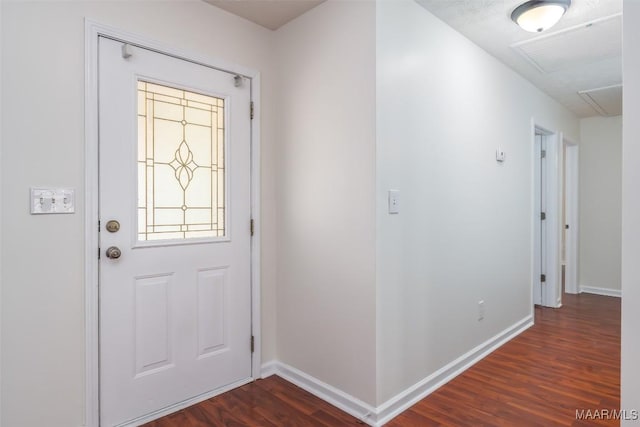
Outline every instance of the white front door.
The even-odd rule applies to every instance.
[[[251,376],[250,203],[250,89],[248,81],[238,85],[232,74],[105,38],[99,37],[99,70],[100,300],[100,418],[102,426],[125,424],[201,395],[247,381]]]

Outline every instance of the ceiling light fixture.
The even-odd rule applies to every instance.
[[[531,32],[542,32],[554,26],[563,16],[571,4],[571,0],[531,0],[522,4],[512,11],[511,18],[515,23],[525,30]]]

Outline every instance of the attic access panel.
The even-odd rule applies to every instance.
[[[585,90],[578,93],[582,99],[601,115],[606,117],[622,115],[622,103],[623,89],[622,84],[600,88]]]
[[[622,14],[617,14],[602,18],[552,33],[513,44],[511,48],[521,55],[542,73],[550,73],[600,61],[607,58],[622,56]]]

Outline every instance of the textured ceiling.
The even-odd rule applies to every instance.
[[[622,0],[573,0],[570,8],[560,22],[553,28],[541,34],[528,33],[516,26],[510,19],[510,13],[525,0],[415,0],[436,16],[513,69],[580,117],[603,115],[603,109],[598,109],[584,93],[590,93],[594,96],[606,94],[606,108],[610,111],[621,111],[622,58],[621,54],[622,28],[620,16],[614,16],[622,13]],[[611,87],[619,88],[601,93],[596,90]]]
[[[203,0],[206,2],[272,30],[276,30],[283,25],[301,15],[325,1],[326,0]]]
[[[573,0],[571,6],[563,18],[555,27],[541,34],[528,33],[516,26],[510,19],[510,13],[525,0],[415,0],[420,4],[449,25],[513,69],[580,117],[599,115],[611,115],[610,111],[621,111],[622,98],[621,93],[622,76],[621,31],[622,0]],[[211,4],[270,29],[274,30],[310,10],[326,0],[204,0]],[[602,98],[606,93],[606,101],[599,99],[607,108],[601,107],[593,97]],[[613,87],[617,89],[604,92],[600,89]]]

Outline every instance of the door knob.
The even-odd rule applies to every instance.
[[[117,259],[120,258],[121,254],[122,254],[120,249],[118,247],[112,246],[106,250],[106,254],[107,258],[113,259]]]

